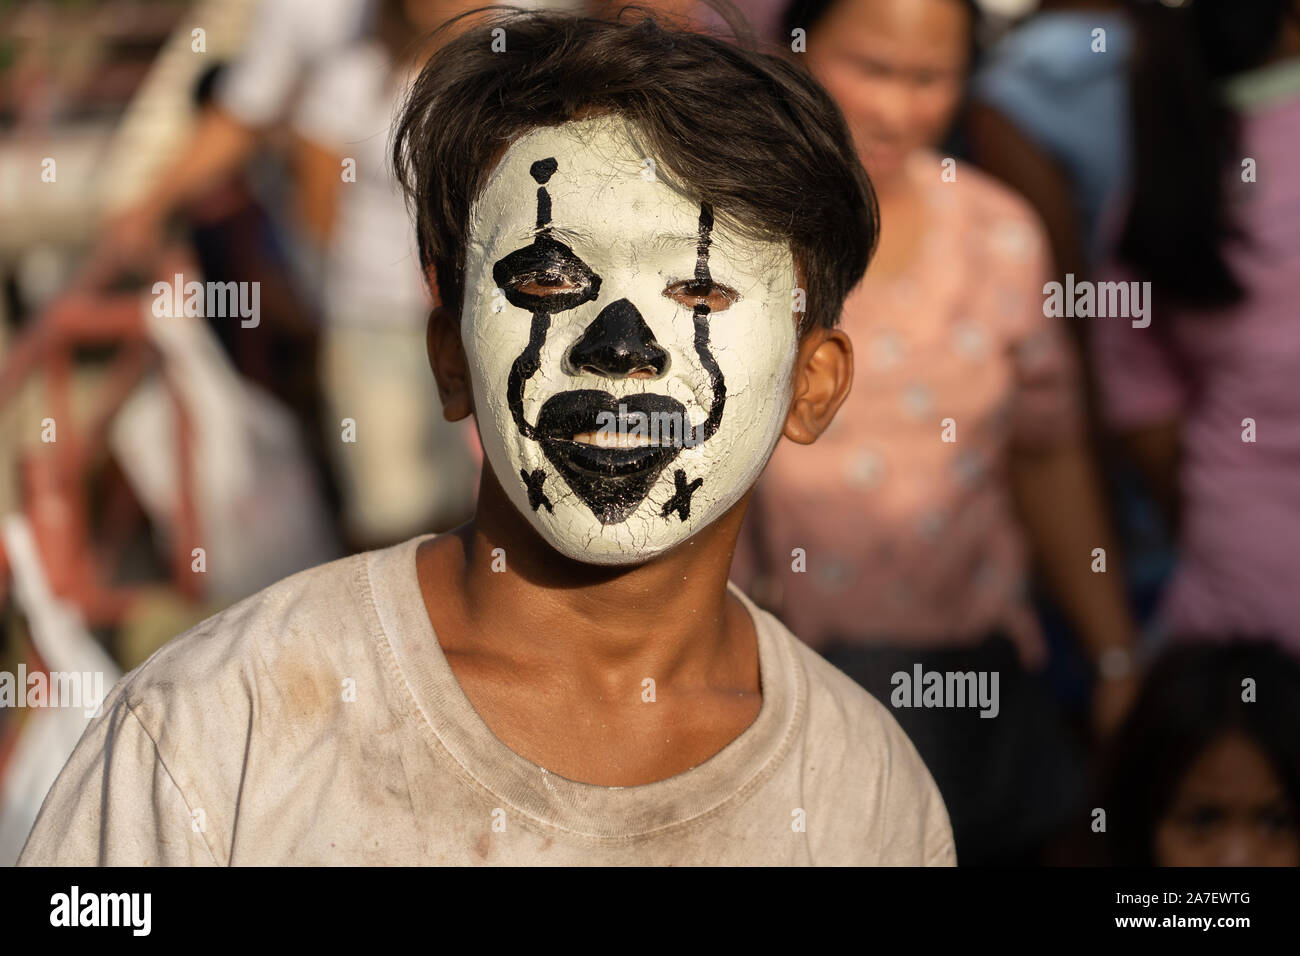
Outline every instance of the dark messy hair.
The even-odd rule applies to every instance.
[[[1226,172],[1238,161],[1239,120],[1220,92],[1224,79],[1263,64],[1279,38],[1285,18],[1292,13],[1293,0],[1201,0],[1175,8],[1150,0],[1129,0],[1137,37],[1130,79],[1133,180],[1130,208],[1117,245],[1118,256],[1171,303],[1211,310],[1241,302],[1246,292],[1225,258],[1223,249],[1230,241],[1245,238],[1232,217]]]
[[[1134,707],[1115,737],[1106,772],[1101,806],[1106,809],[1111,862],[1118,865],[1149,866],[1154,865],[1154,836],[1160,820],[1169,811],[1179,786],[1196,759],[1220,736],[1231,731],[1243,734],[1268,757],[1292,807],[1300,808],[1300,661],[1271,642],[1260,640],[1238,640],[1225,643],[1199,640],[1179,645],[1164,653],[1150,669]],[[1242,681],[1249,677],[1257,682],[1257,700],[1244,703]]]
[[[845,121],[829,95],[801,69],[753,48],[674,26],[659,13],[625,6],[616,20],[495,6],[465,13],[494,15],[446,42],[432,55],[413,87],[399,119],[393,147],[393,161],[416,218],[421,264],[434,273],[443,305],[461,311],[469,213],[500,153],[514,140],[535,128],[563,124],[580,112],[615,112],[631,122],[655,159],[660,178],[697,201],[711,203],[718,221],[747,239],[787,242],[803,276],[807,309],[802,326],[836,326],[844,300],[863,275],[878,235],[878,214],[873,190],[855,151]],[[504,30],[504,50],[493,52],[493,30]],[[716,0],[708,5],[734,16]]]

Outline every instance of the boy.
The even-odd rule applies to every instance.
[[[874,200],[843,121],[826,94],[802,73],[770,57],[662,26],[529,12],[487,22],[445,44],[418,79],[396,133],[395,159],[415,208],[422,263],[441,294],[429,326],[429,354],[447,418],[475,416],[486,455],[476,516],[458,531],[360,555],[293,576],[182,634],[118,684],[51,791],[20,862],[40,864],[952,864],[955,856],[945,806],[916,752],[884,708],[726,583],[747,495],[781,434],[807,444],[829,425],[851,381],[851,346],[834,326],[843,298],[864,272],[875,236]]]

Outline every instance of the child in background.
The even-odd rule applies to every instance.
[[[400,540],[420,531],[447,529],[469,516],[477,470],[471,449],[471,431],[465,424],[444,421],[425,353],[425,326],[432,304],[423,281],[410,218],[389,162],[391,122],[412,79],[431,50],[420,38],[441,21],[476,4],[419,0],[382,0],[371,35],[325,61],[309,80],[292,126],[300,139],[301,219],[325,250],[322,302],[325,314],[321,376],[327,399],[326,444],[332,450],[344,503],[344,525],[354,547],[372,547]],[[343,420],[355,422],[355,441],[343,441]]]
[[[1300,682],[1300,662],[1272,643],[1199,641],[1173,647],[1151,667],[1132,712],[1115,738],[1107,791],[1100,805],[1106,810],[1111,863],[1138,866],[1300,866]]]

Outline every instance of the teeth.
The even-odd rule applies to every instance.
[[[653,444],[648,436],[604,431],[604,430],[576,434],[572,437],[573,441],[605,448],[620,448],[647,447]]]

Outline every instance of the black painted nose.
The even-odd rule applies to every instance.
[[[659,345],[637,309],[628,299],[623,298],[608,305],[601,311],[570,350],[567,357],[568,371],[584,370],[611,377],[627,377],[639,372],[651,372],[656,377],[662,375],[668,366],[668,355]]]

